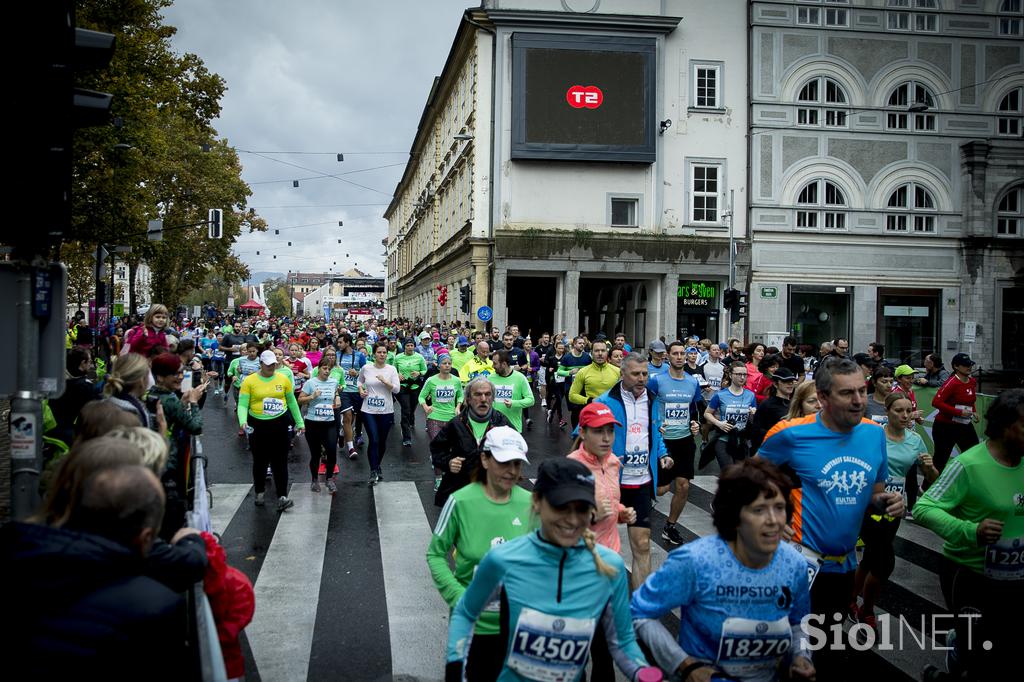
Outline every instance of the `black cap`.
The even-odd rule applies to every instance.
[[[573,501],[582,501],[595,508],[595,480],[591,471],[578,461],[565,458],[546,459],[540,466],[534,488],[553,506],[561,506]]]
[[[855,353],[852,358],[858,365],[870,365],[874,363],[870,355],[866,353]]]
[[[771,377],[773,381],[795,381],[797,376],[789,369],[785,367],[780,367],[773,373]]]
[[[976,363],[972,360],[968,354],[964,353],[959,353],[954,355],[950,362],[951,366],[974,366]]]

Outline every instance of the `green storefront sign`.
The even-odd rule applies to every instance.
[[[778,287],[761,287],[760,292],[761,298],[766,299],[776,299],[778,296]]]
[[[698,281],[692,281],[688,282],[680,282],[677,291],[677,296],[679,300],[678,306],[686,308],[715,308],[718,290],[717,283],[704,282]]]

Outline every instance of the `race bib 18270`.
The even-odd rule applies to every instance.
[[[720,640],[717,664],[730,678],[742,679],[759,678],[765,673],[774,669],[779,658],[789,651],[791,644],[791,632],[787,617],[782,617],[775,621],[769,621],[741,618],[728,618],[723,622]]]

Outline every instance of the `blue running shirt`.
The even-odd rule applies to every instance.
[[[690,421],[699,419],[697,402],[702,398],[699,384],[694,376],[686,374],[680,379],[673,378],[667,371],[649,379],[648,385],[657,395],[655,407],[665,427],[663,437],[667,440],[677,440],[691,436]]]
[[[719,419],[734,425],[737,431],[744,431],[752,417],[750,413],[750,408],[756,408],[757,404],[755,394],[749,390],[744,389],[742,394],[737,396],[727,388],[721,390],[714,394],[708,403],[708,407],[717,411]]]
[[[778,465],[789,464],[802,481],[802,488],[793,491],[794,512],[792,522],[796,541],[824,555],[849,555],[843,565],[828,560],[820,569],[824,572],[845,572],[855,567],[853,552],[876,483],[884,484],[889,476],[884,429],[866,419],[847,433],[833,432],[821,422],[820,413],[801,418],[781,421],[767,433],[758,455]]]

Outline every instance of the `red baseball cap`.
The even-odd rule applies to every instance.
[[[599,427],[608,424],[614,424],[617,426],[623,426],[615,418],[611,410],[607,405],[597,402],[592,402],[584,407],[579,416],[579,426],[584,427]]]

